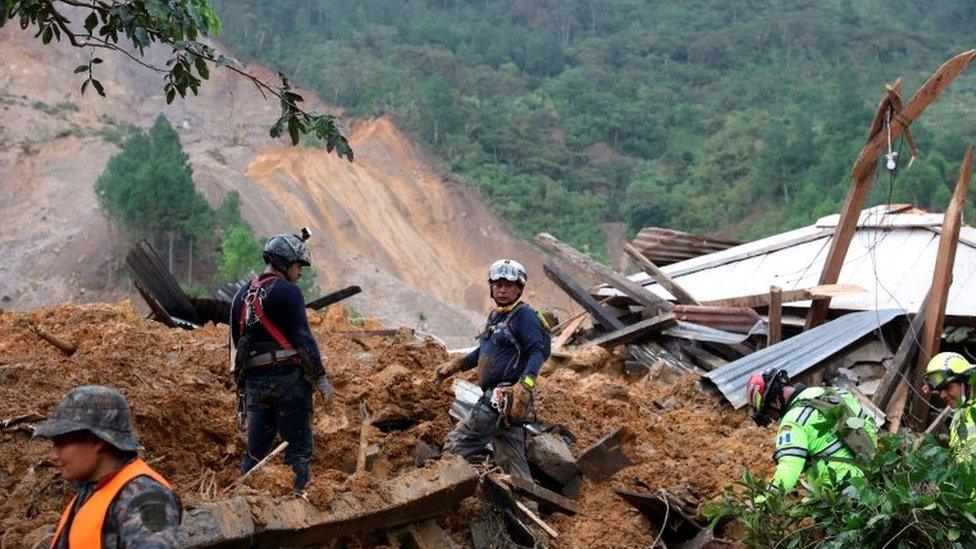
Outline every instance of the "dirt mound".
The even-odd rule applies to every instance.
[[[236,478],[245,442],[234,421],[234,387],[227,368],[226,327],[211,325],[192,332],[170,329],[141,317],[128,301],[115,304],[66,305],[30,313],[0,313],[0,420],[33,412],[47,416],[62,393],[79,384],[98,383],[119,387],[132,406],[144,457],[174,483],[186,507],[217,498]],[[614,487],[641,489],[668,487],[703,501],[715,496],[746,467],[755,470],[769,469],[770,435],[747,423],[744,416],[721,407],[718,400],[699,392],[692,377],[651,382],[629,381],[614,371],[619,357],[605,357],[598,371],[546,366],[538,399],[539,418],[566,427],[576,438],[574,454],[622,424],[634,432],[637,463],[603,484],[584,482],[579,517],[551,516],[550,520],[561,534],[554,547],[647,545],[654,539],[648,522],[612,493]],[[315,456],[309,499],[320,508],[357,503],[370,505],[382,502],[381,481],[413,468],[418,442],[438,450],[452,423],[447,414],[451,400],[450,382],[431,383],[434,366],[447,358],[443,346],[402,333],[393,338],[349,337],[338,332],[378,327],[374,320],[361,327],[349,325],[344,308],[334,306],[310,319],[339,398],[334,410],[325,413],[316,399]],[[49,445],[14,427],[0,430],[0,491],[8,496],[0,505],[0,532],[8,546],[16,546],[37,539],[56,518],[71,492],[46,460]],[[277,461],[236,490],[286,495],[291,486],[291,471]],[[364,401],[374,422],[366,428],[368,443],[378,445],[381,454],[370,472],[354,473],[361,431],[359,408]],[[77,346],[77,351],[69,358],[31,332],[32,325]],[[443,521],[458,537],[475,512],[467,502]]]

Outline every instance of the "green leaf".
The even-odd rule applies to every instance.
[[[84,64],[76,67],[73,72],[76,74],[81,73],[88,71],[90,65]]]
[[[209,79],[209,70],[206,62],[201,56],[196,56],[194,60],[195,67],[200,75],[203,79]]]
[[[81,94],[84,96],[86,90],[89,84],[91,83],[92,79],[90,78],[84,81],[81,87]]]
[[[289,120],[288,125],[288,129],[292,144],[293,145],[297,145],[299,142],[301,130],[301,124],[296,116],[292,116]]]
[[[89,34],[91,34],[93,30],[98,24],[98,16],[96,11],[92,11],[86,18],[84,23],[84,27]]]
[[[93,86],[98,94],[103,97],[107,96],[106,95],[104,89],[102,85],[98,80],[92,79],[91,81]]]
[[[954,541],[958,540],[961,535],[961,531],[953,528],[948,530],[946,534],[946,538],[950,541]]]
[[[133,37],[136,47],[143,48],[150,44],[149,35],[144,27],[136,27],[133,32]]]

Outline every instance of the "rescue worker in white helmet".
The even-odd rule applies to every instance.
[[[877,443],[877,427],[848,391],[831,387],[807,387],[802,384],[791,384],[787,371],[783,369],[769,369],[763,372],[753,374],[747,382],[747,397],[753,418],[759,426],[766,427],[774,420],[779,422],[774,457],[777,467],[768,489],[773,492],[788,493],[794,489],[801,474],[805,474],[811,483],[830,483],[835,480],[841,482],[853,476],[864,476],[861,467],[873,454]]]
[[[525,448],[526,436],[524,423],[534,418],[533,401],[536,379],[542,365],[550,354],[550,337],[545,320],[521,298],[527,279],[525,268],[512,258],[495,261],[489,268],[488,278],[490,293],[495,305],[488,318],[485,330],[478,336],[479,346],[466,356],[441,364],[436,371],[437,378],[442,379],[459,371],[477,367],[479,382],[484,394],[466,421],[459,422],[449,434],[444,449],[473,461],[486,455],[486,447],[491,442],[496,462],[509,474],[531,479]]]
[[[953,352],[943,352],[935,355],[927,364],[925,379],[930,391],[936,392],[944,404],[953,408],[954,412],[949,429],[949,445],[959,461],[971,461],[976,454],[976,395],[974,391],[976,368],[961,355]]]

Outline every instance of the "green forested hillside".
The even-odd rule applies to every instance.
[[[444,160],[445,167],[479,189],[493,207],[526,236],[544,229],[598,255],[602,250],[601,221],[625,221],[631,233],[648,224],[748,238],[799,225],[837,209],[849,184],[848,175],[886,81],[903,74],[908,95],[947,57],[976,45],[976,0],[681,1],[622,0],[216,0],[225,31],[221,39],[243,58],[253,58],[285,71],[329,101],[356,115],[391,114]],[[886,172],[877,180],[874,200],[910,201],[936,210],[944,207],[966,144],[976,141],[976,71],[974,67],[954,84],[914,128],[922,153],[911,170],[899,172],[892,185]]]

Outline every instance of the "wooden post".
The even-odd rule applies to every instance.
[[[888,143],[888,133],[879,122],[899,101],[900,83],[889,87],[877,110],[867,143],[862,150],[852,171],[852,183],[844,203],[839,221],[835,229],[829,252],[818,284],[832,284],[838,281],[845,257],[856,228],[857,222],[868,194],[878,159]],[[890,114],[890,140],[897,140],[903,133],[956,77],[963,72],[976,57],[976,50],[969,50],[952,58],[942,65],[911,98],[903,110]],[[807,316],[805,329],[812,329],[825,321],[830,299],[813,302]]]
[[[702,305],[692,295],[675,282],[665,273],[633,246],[628,243],[624,243],[624,250],[642,269],[646,273],[672,294],[679,303],[691,305]]]
[[[767,347],[775,344],[781,341],[782,333],[782,289],[777,286],[770,286],[770,304],[768,314],[768,328]]]
[[[558,254],[587,271],[599,277],[638,303],[649,308],[656,313],[669,311],[673,309],[673,305],[626,277],[606,267],[570,246],[561,242],[550,234],[540,233],[535,237],[535,241],[550,250]]]
[[[944,215],[932,281],[925,306],[925,320],[920,341],[920,350],[916,370],[915,381],[919,386],[919,394],[923,394],[921,384],[927,363],[939,350],[949,289],[951,285],[952,274],[967,192],[972,173],[973,147],[969,146],[964,159],[952,198]],[[914,400],[916,409],[921,412],[926,406],[923,398],[917,395]],[[917,419],[924,421],[927,413]]]

